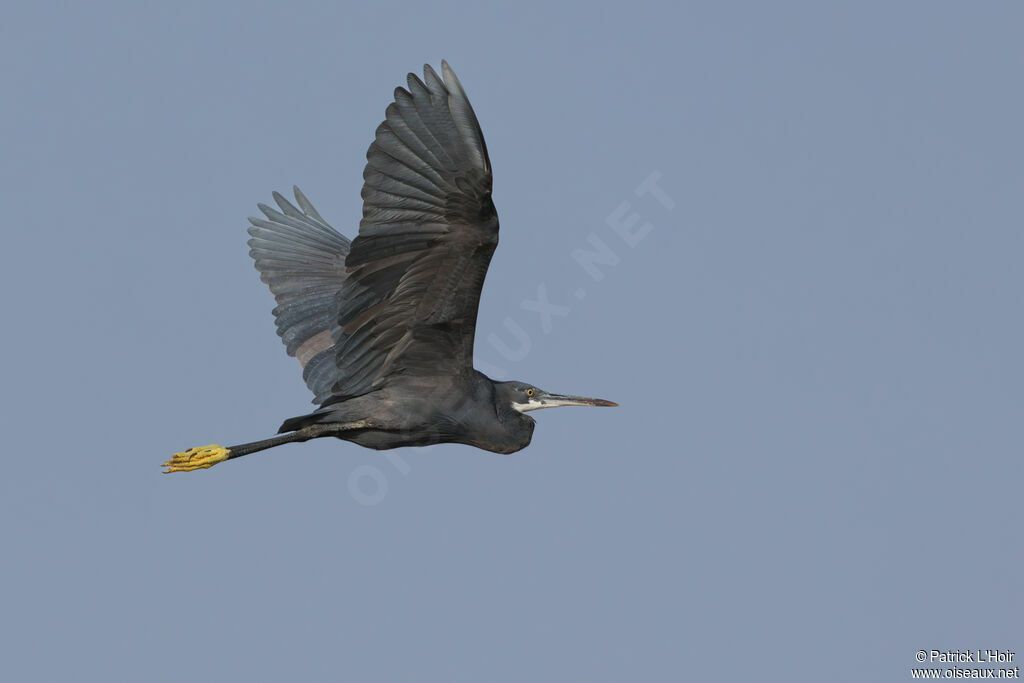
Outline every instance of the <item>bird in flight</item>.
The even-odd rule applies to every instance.
[[[427,64],[423,80],[409,73],[408,89],[399,87],[368,150],[362,191],[363,213],[358,236],[351,241],[331,227],[296,186],[295,206],[275,191],[276,209],[260,203],[263,218],[250,218],[250,256],[278,303],[272,314],[288,354],[297,358],[318,408],[309,414],[285,420],[276,437],[226,448],[215,444],[175,453],[165,464],[168,473],[209,468],[218,463],[292,442],[333,436],[374,450],[457,442],[497,453],[515,453],[530,444],[535,425],[529,411],[560,406],[616,406],[611,401],[551,393],[523,381],[495,381],[473,368],[473,346],[481,288],[498,239],[499,224],[492,198],[492,169],[479,123],[459,80],[446,62],[442,62],[443,79]]]

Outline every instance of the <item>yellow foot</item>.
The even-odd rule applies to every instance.
[[[175,453],[169,461],[162,464],[168,468],[164,473],[191,471],[199,469],[209,468],[216,464],[228,459],[230,450],[215,444],[209,446],[192,448],[182,452]]]

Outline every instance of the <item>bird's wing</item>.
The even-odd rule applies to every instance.
[[[332,390],[338,399],[359,395],[385,385],[396,375],[436,376],[471,372],[477,309],[485,274],[498,240],[498,220],[491,198],[492,172],[481,128],[463,89],[450,67],[442,61],[443,80],[426,64],[423,82],[414,73],[408,76],[408,90],[399,87],[368,151],[362,194],[364,202],[360,230],[346,259],[347,276],[340,293],[335,357],[340,378]]]
[[[297,187],[293,189],[299,209],[278,193],[272,194],[280,211],[263,204],[258,205],[265,218],[250,218],[250,253],[261,276],[274,295],[278,304],[274,311],[278,332],[286,346],[287,353],[297,358],[303,368],[303,376],[318,405],[331,396],[331,389],[338,379],[338,369],[333,359],[334,331],[337,326],[338,295],[346,275],[344,262],[350,247],[350,241],[327,224]]]

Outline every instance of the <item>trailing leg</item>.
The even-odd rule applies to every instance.
[[[175,453],[163,466],[169,467],[164,473],[192,471],[209,468],[218,463],[292,442],[303,442],[316,438],[335,435],[340,432],[367,427],[366,420],[349,423],[334,423],[309,425],[301,429],[264,440],[237,445],[227,448],[214,444],[208,446],[192,448],[182,452]]]

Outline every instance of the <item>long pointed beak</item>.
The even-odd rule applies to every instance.
[[[619,405],[609,400],[576,396],[555,394],[551,393],[544,393],[536,398],[543,408],[565,406],[591,406],[614,407]]]

